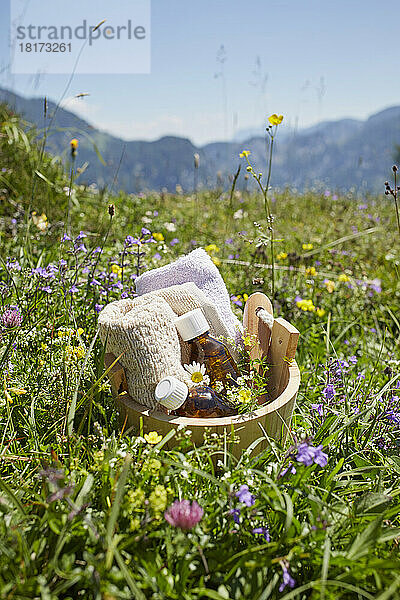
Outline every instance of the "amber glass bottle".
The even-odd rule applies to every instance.
[[[220,399],[213,389],[205,385],[193,387],[189,390],[185,384],[174,377],[170,376],[162,379],[157,386],[155,392],[155,396],[158,402],[169,410],[172,414],[180,416],[200,418],[207,418],[231,416],[237,412],[233,406],[226,402]]]
[[[223,343],[215,339],[209,335],[209,325],[200,308],[196,309],[176,318],[175,323],[177,329],[183,340],[188,342],[192,345],[191,361],[197,361],[205,364],[208,376],[210,377],[210,385],[214,386],[217,382],[221,382],[225,388],[234,384],[240,374],[236,364],[229,351]]]

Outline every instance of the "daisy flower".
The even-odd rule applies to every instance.
[[[202,364],[194,362],[189,365],[184,365],[185,370],[191,375],[191,379],[193,386],[204,385],[208,385],[210,382],[209,376],[206,373],[206,369],[205,365],[200,365]]]

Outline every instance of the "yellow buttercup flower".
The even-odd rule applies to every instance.
[[[251,390],[247,388],[241,388],[238,393],[239,398],[242,403],[246,403],[250,402],[251,398]]]
[[[122,269],[119,265],[115,264],[114,263],[111,267],[111,272],[115,274],[119,277],[122,275]]]
[[[217,257],[211,257],[212,262],[218,267],[221,265],[221,260]]]
[[[279,116],[275,113],[268,117],[268,120],[271,125],[279,125],[282,121],[283,119],[283,115],[279,115]]]
[[[156,431],[152,431],[147,434],[144,434],[144,438],[148,444],[155,445],[157,444],[162,440],[162,436],[157,433]]]
[[[240,154],[240,158],[246,158],[250,155],[250,151],[247,150],[243,150]]]
[[[77,149],[79,145],[79,141],[75,138],[70,141],[70,146],[72,150],[76,150]]]
[[[285,252],[281,252],[276,256],[277,260],[285,260],[287,258],[288,254]]]
[[[206,246],[205,249],[208,254],[211,254],[215,252],[219,252],[220,250],[220,248],[215,244],[210,244]]]
[[[326,311],[322,308],[317,308],[316,311],[317,316],[319,317],[323,317],[325,315]]]
[[[153,232],[152,236],[155,240],[159,242],[164,241],[164,237],[162,233],[158,232],[154,233]]]
[[[305,272],[307,276],[308,275],[311,276],[315,276],[317,275],[317,271],[316,271],[315,267],[311,266],[313,267],[308,267]]]
[[[78,328],[77,331],[78,336],[83,336],[81,335],[85,332],[84,331],[82,328]]]
[[[349,281],[349,277],[344,273],[343,273],[338,276],[338,281],[341,282],[347,282]]]
[[[302,249],[305,250],[312,250],[313,248],[313,244],[309,243],[306,243],[302,244]]]
[[[334,281],[330,280],[327,280],[323,283],[325,283],[326,288],[329,293],[333,293],[334,289],[335,289],[335,285]]]
[[[296,302],[297,307],[304,311],[305,312],[309,311],[310,312],[315,312],[316,309],[311,299],[301,299]]]

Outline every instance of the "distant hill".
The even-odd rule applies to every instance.
[[[173,192],[178,184],[188,191],[193,189],[193,155],[197,152],[201,158],[198,176],[199,184],[206,187],[215,187],[218,178],[228,185],[228,176],[235,172],[240,161],[239,154],[242,149],[249,149],[257,170],[266,170],[266,143],[263,137],[255,136],[245,141],[217,142],[197,147],[188,139],[168,136],[152,142],[144,141],[124,141],[94,127],[68,110],[58,108],[52,124],[46,147],[49,152],[64,156],[67,160],[70,140],[74,136],[80,139],[78,166],[89,163],[80,180],[89,183],[96,182],[99,187],[111,185],[118,170],[114,191],[120,189],[135,193],[146,190],[159,190],[165,188]],[[383,188],[383,183],[389,176],[396,144],[400,142],[400,107],[391,107],[375,114],[365,121],[350,119],[326,122],[295,132],[287,132],[282,127],[280,139],[278,134],[274,161],[272,183],[274,187],[289,187],[301,190],[313,187],[342,191],[354,188],[363,191],[380,192]],[[8,104],[28,122],[33,124],[40,130],[50,122],[56,108],[55,104],[49,101],[46,122],[43,113],[43,99],[23,97],[0,88],[0,101]],[[244,181],[242,172],[240,186]]]

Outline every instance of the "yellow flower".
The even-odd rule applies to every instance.
[[[248,295],[245,293],[244,292],[243,297],[244,302],[247,302],[248,298]]]
[[[23,395],[27,393],[27,390],[20,388],[15,387],[11,387],[10,389],[9,387],[9,391],[17,395],[18,396]]]
[[[313,244],[309,243],[305,243],[302,245],[302,249],[305,250],[312,250],[313,248]]]
[[[305,312],[310,311],[308,312],[313,312],[316,310],[314,305],[311,299],[301,299],[296,302],[298,308],[299,308]]]
[[[44,231],[49,225],[47,217],[43,212],[39,217],[35,211],[33,212],[32,213],[32,220],[33,222],[40,231]]]
[[[111,272],[115,274],[119,277],[122,275],[122,269],[119,265],[115,264],[114,263],[111,267]]]
[[[149,444],[154,445],[158,444],[162,439],[162,436],[157,433],[156,431],[152,431],[147,434],[144,434],[144,438]]]
[[[76,333],[81,336],[82,336],[82,335],[84,332],[82,328],[83,327],[79,327]]]
[[[316,313],[318,317],[322,317],[324,316],[326,311],[322,308],[317,308],[316,311]]]
[[[317,271],[316,271],[315,267],[308,267],[305,272],[307,274],[305,275],[315,276],[317,275]]]
[[[164,241],[164,237],[162,233],[158,232],[154,233],[153,232],[152,236],[155,240],[159,242]]]
[[[333,292],[335,288],[335,284],[334,281],[331,280],[327,280],[323,283],[325,283],[326,288],[329,293],[331,293]]]
[[[279,125],[282,121],[283,119],[283,115],[279,115],[279,116],[275,113],[268,117],[268,120],[271,125]]]
[[[211,254],[215,252],[219,252],[220,250],[220,248],[214,244],[210,244],[204,248],[208,254]]]
[[[281,252],[276,256],[277,260],[285,260],[287,258],[288,254],[285,252]]]
[[[71,140],[70,143],[71,150],[75,150],[76,151],[78,147],[79,143],[79,141],[75,138]]]
[[[217,267],[221,265],[221,260],[217,257],[211,257],[212,261]]]
[[[247,150],[243,150],[240,154],[240,158],[246,158],[250,155],[250,151]]]
[[[257,342],[257,338],[256,334],[251,335],[249,334],[245,335],[243,335],[242,340],[243,338],[243,342],[246,347],[250,347],[254,346]]]
[[[241,388],[238,393],[239,398],[242,403],[246,403],[250,402],[251,398],[251,390],[247,388]]]
[[[75,354],[78,360],[84,358],[85,354],[85,349],[84,347],[80,345],[75,350]]]
[[[338,281],[341,282],[347,282],[349,281],[349,277],[344,273],[343,273],[338,276]]]

